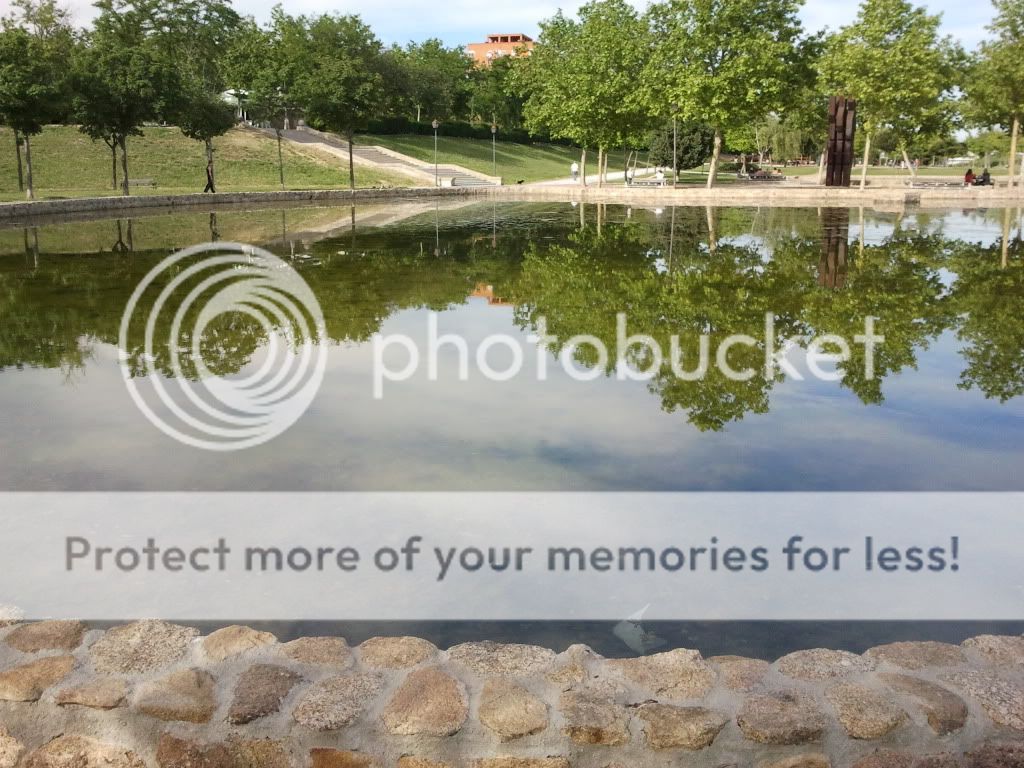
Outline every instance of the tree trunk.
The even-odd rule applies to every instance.
[[[1010,154],[1008,166],[1008,186],[1013,187],[1015,183],[1015,172],[1017,156],[1018,139],[1020,127],[1019,115],[1014,115],[1012,127],[1011,138]]]
[[[603,147],[599,146],[598,151],[598,158],[597,162],[598,168],[598,188],[603,188],[603,173],[604,151]]]
[[[863,206],[859,206],[859,258],[863,259],[865,244],[865,225],[864,210]]]
[[[825,179],[826,167],[825,162],[826,156],[826,152],[823,151],[820,155],[819,161],[818,176],[818,185],[825,185]]]
[[[716,210],[711,206],[706,206],[706,218],[708,229],[708,234],[709,252],[714,253],[717,249],[717,223]]]
[[[277,139],[277,143],[279,166],[279,171],[280,183],[282,190],[285,188],[285,179],[283,165],[282,142],[282,135],[280,130],[275,130]]]
[[[349,131],[346,136],[348,145],[349,172],[350,190],[354,193],[356,188],[354,168],[353,145],[354,135],[352,131]]]
[[[112,185],[111,189],[115,190],[118,188],[117,167],[117,144],[116,139],[112,136],[108,141],[107,137],[103,139],[104,143],[111,149],[112,157]]]
[[[722,142],[722,134],[720,129],[716,127],[714,135],[714,140],[713,151],[706,188],[711,189],[714,185],[718,170],[721,152]]]
[[[865,143],[862,172],[860,183],[860,189],[866,189],[866,182],[871,143],[871,137],[870,133],[865,133]]]
[[[129,173],[128,166],[127,149],[126,144],[127,140],[126,136],[118,136],[118,142],[121,149],[122,169],[122,196],[130,196],[130,191]]]
[[[1004,210],[1002,229],[1001,256],[1001,268],[1005,270],[1008,266],[1008,256],[1010,233],[1010,210],[1007,206]]]
[[[23,138],[25,149],[26,181],[26,194],[28,200],[34,200],[34,190],[33,169],[32,165],[30,137],[26,134]]]
[[[905,148],[900,151],[902,151],[903,158],[907,168],[911,175],[912,179],[916,179],[916,171],[913,164],[911,162],[907,152]]]
[[[209,179],[214,193],[216,190],[216,186],[214,164],[214,156],[212,140],[208,138],[205,141],[206,157],[210,171],[209,174]]]
[[[581,150],[580,173],[580,179],[582,186],[587,187],[586,174],[586,149],[584,146]]]
[[[21,151],[21,141],[18,132],[14,131],[15,146],[17,162],[18,186],[19,193],[24,191],[24,178]]]

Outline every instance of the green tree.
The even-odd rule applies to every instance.
[[[380,42],[358,16],[323,15],[312,19],[299,18],[295,21],[303,36],[300,48],[290,50],[296,67],[295,96],[311,124],[343,134],[348,144],[350,188],[355,189],[354,162],[352,148],[356,131],[365,128],[370,119],[380,115],[387,96],[385,72],[387,63]]]
[[[857,111],[864,139],[864,149],[861,188],[865,186],[872,139],[882,128],[889,128],[896,134],[905,162],[913,172],[907,151],[908,144],[920,135],[947,132],[952,114],[952,97],[957,51],[949,41],[940,39],[938,33],[940,18],[905,0],[863,0],[854,23],[844,28],[830,40],[821,62],[822,82],[829,91],[857,99]]]
[[[668,0],[651,6],[648,15],[654,42],[641,82],[640,93],[651,114],[664,114],[675,104],[683,120],[711,125],[715,132],[711,165],[707,186],[714,186],[725,132],[762,119],[782,106],[801,74],[802,28],[797,15],[800,0]]]
[[[300,72],[296,60],[288,52],[303,45],[304,37],[302,25],[284,13],[279,5],[272,10],[270,25],[265,29],[260,27],[251,19],[244,20],[237,30],[225,55],[223,65],[226,84],[239,99],[251,121],[271,125],[277,138],[280,186],[285,188],[285,176],[282,147],[282,131],[291,126],[291,117],[299,110],[294,86]]]
[[[220,96],[226,87],[225,66],[226,52],[241,23],[241,19],[228,3],[221,0],[162,0],[156,4],[143,6],[152,16],[153,33],[162,48],[177,65],[180,87],[177,94],[167,102],[173,104],[168,114],[187,137],[204,143],[211,183],[213,179],[213,139],[226,133],[234,124],[234,109]],[[119,9],[151,0],[104,0],[115,4]]]
[[[25,149],[25,173],[24,186],[28,199],[34,199],[34,187],[30,137],[39,134],[45,124],[61,120],[67,115],[69,92],[64,62],[72,55],[74,40],[66,12],[52,0],[15,0],[15,13],[4,19],[0,31],[0,121],[14,130],[19,174],[19,189],[23,185],[21,147]]]
[[[976,125],[1010,127],[1009,186],[1015,185],[1015,173],[1021,120],[1024,115],[1024,0],[993,0],[996,10],[996,17],[988,28],[994,38],[981,44],[980,50],[970,69],[967,81],[968,111]]]
[[[205,153],[209,170],[209,183],[215,184],[213,139],[224,134],[235,125],[235,112],[233,107],[226,103],[219,95],[195,83],[183,96],[181,105],[176,111],[176,120],[183,134],[187,137],[204,143]]]
[[[157,119],[172,112],[179,94],[180,80],[176,65],[153,35],[147,32],[148,21],[143,11],[133,8],[104,7],[96,21],[94,29],[73,66],[74,111],[82,131],[94,139],[107,139],[121,151],[122,173],[122,195],[128,195],[130,190],[127,144],[129,136],[141,135],[144,122]]]
[[[541,34],[531,55],[521,68],[520,89],[529,96],[525,106],[526,123],[532,130],[549,132],[552,137],[569,139],[582,147],[583,184],[585,180],[586,147],[598,147],[599,177],[603,178],[604,155],[610,148],[642,143],[649,122],[642,105],[634,96],[641,75],[647,36],[645,27],[633,8],[623,0],[595,0],[580,8],[578,22],[560,13],[541,23]]]
[[[709,126],[695,123],[679,122],[674,127],[671,120],[661,128],[651,133],[648,140],[649,150],[649,164],[671,168],[687,169],[700,166],[711,153],[713,146],[714,132]],[[676,150],[675,160],[673,160],[673,149],[674,145]]]
[[[439,39],[429,39],[420,43],[410,43],[397,58],[404,70],[408,99],[418,122],[425,114],[428,119],[453,120],[465,117],[468,111],[471,93],[470,73],[473,67],[472,60],[462,48],[446,48]]]
[[[523,60],[517,57],[500,57],[491,62],[490,66],[474,70],[470,105],[471,117],[487,122],[492,122],[507,128],[520,128],[524,121],[524,97],[516,90],[514,72],[515,68],[523,65]]]

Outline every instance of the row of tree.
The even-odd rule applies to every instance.
[[[186,136],[204,142],[212,164],[212,139],[226,132],[235,122],[234,109],[218,96],[223,80],[221,52],[229,45],[240,18],[226,3],[185,0],[98,0],[100,13],[91,31],[75,31],[65,10],[53,0],[14,0],[15,14],[5,20],[0,35],[0,120],[14,130],[19,169],[24,151],[26,196],[34,197],[31,158],[31,139],[48,123],[73,123],[96,141],[103,141],[111,150],[112,186],[118,187],[118,151],[120,155],[122,193],[129,194],[128,138],[141,134],[145,123],[162,120],[178,125]]]
[[[301,117],[317,126],[351,137],[372,119],[396,115],[463,120],[472,115],[516,128],[521,122],[521,104],[505,85],[511,64],[505,60],[486,70],[476,70],[463,50],[444,47],[438,40],[386,48],[356,15],[291,16],[275,7],[269,25],[261,26],[236,14],[228,0],[98,0],[99,15],[89,30],[75,30],[60,0],[13,0],[14,13],[3,20],[0,30],[0,122],[14,130],[21,184],[32,199],[31,140],[47,124],[70,123],[111,149],[112,185],[129,194],[127,141],[150,122],[177,124],[186,136],[205,143],[209,170],[213,169],[213,141],[236,123],[235,106],[224,99],[225,92],[233,92],[250,118],[280,129]]]
[[[608,149],[642,145],[655,120],[688,124],[686,134],[700,140],[702,127],[712,135],[709,187],[714,184],[723,144],[742,152],[801,154],[823,148],[826,129],[825,109],[829,95],[840,94],[857,99],[865,175],[873,138],[884,134],[896,147],[912,172],[911,153],[918,154],[938,138],[947,139],[956,128],[998,126],[1012,131],[1011,164],[1015,158],[1020,119],[1024,111],[1024,0],[995,0],[996,18],[989,27],[990,37],[975,54],[967,54],[955,40],[939,35],[940,18],[905,0],[863,0],[855,21],[834,33],[807,33],[798,18],[800,0],[666,0],[654,3],[641,15],[626,0],[593,0],[572,19],[561,13],[543,23],[538,46],[518,74],[529,96],[525,106],[528,125],[597,149],[599,174],[603,174]]]
[[[99,15],[89,30],[74,30],[58,0],[16,0],[0,31],[0,122],[14,129],[20,169],[24,158],[28,196],[32,197],[31,140],[47,123],[73,123],[111,150],[112,183],[117,186],[119,152],[122,193],[129,193],[127,141],[154,120],[178,125],[185,135],[205,143],[211,176],[214,138],[230,129],[236,116],[221,94],[234,92],[251,119],[282,129],[298,119],[353,139],[375,119],[401,115],[418,120],[482,120],[569,140],[584,149],[596,150],[602,179],[612,151],[620,151],[627,166],[631,148],[649,149],[657,163],[686,168],[712,156],[707,185],[714,185],[723,147],[765,155],[819,155],[824,142],[827,96],[840,93],[857,99],[865,172],[873,143],[884,138],[908,163],[963,127],[996,127],[1011,132],[1011,179],[1024,103],[1024,0],[997,0],[989,37],[972,55],[939,31],[940,18],[904,0],[863,0],[855,22],[833,33],[806,31],[798,18],[801,0],[661,0],[641,13],[625,0],[591,0],[573,18],[560,12],[545,22],[532,56],[498,59],[488,68],[476,68],[464,51],[433,41],[387,48],[357,15],[290,16],[277,6],[265,26],[239,16],[227,0],[97,0]]]

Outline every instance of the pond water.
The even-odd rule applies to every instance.
[[[900,214],[857,210],[676,208],[661,211],[562,204],[417,204],[410,207],[312,208],[165,216],[0,230],[0,488],[22,490],[1024,490],[1024,261],[1019,210]],[[252,243],[292,259],[321,302],[329,338],[326,379],[307,413],[285,435],[241,454],[215,455],[180,445],[151,426],[132,403],[117,366],[118,327],[126,301],[143,274],[173,250],[212,236]],[[667,368],[651,381],[620,381],[614,374],[580,383],[552,364],[546,382],[528,374],[503,382],[490,381],[474,370],[460,382],[455,348],[441,349],[436,382],[422,372],[407,381],[386,382],[381,400],[374,397],[372,334],[426,335],[428,315],[437,312],[439,333],[460,334],[473,350],[487,334],[501,333],[526,341],[541,316],[557,339],[592,333],[614,345],[616,312],[627,312],[630,334],[759,333],[767,311],[775,313],[779,337],[830,333],[852,338],[868,314],[884,337],[871,381],[853,363],[838,382],[780,375],[735,382],[713,373],[701,381],[682,381]],[[264,341],[258,334],[243,333],[215,350],[222,372],[245,371]],[[585,347],[576,354],[578,370],[593,371]]]
[[[1024,490],[1024,251],[1021,210],[883,212],[863,209],[675,208],[444,201],[350,207],[305,207],[69,222],[0,230],[0,488],[7,490],[533,490],[730,491],[741,490]],[[152,426],[131,401],[118,365],[118,331],[125,304],[143,274],[174,250],[212,239],[256,244],[292,262],[316,294],[325,316],[327,368],[319,393],[295,426],[269,443],[240,453],[215,454],[181,445]],[[856,356],[829,381],[760,372],[741,382],[714,373],[692,382],[664,366],[651,381],[623,381],[582,347],[571,356],[576,369],[597,376],[585,383],[550,365],[546,381],[534,375],[542,357],[553,362],[560,346],[528,356],[525,375],[494,382],[474,371],[459,381],[457,349],[441,349],[436,382],[421,371],[406,381],[384,382],[384,397],[374,396],[374,333],[424,338],[433,315],[440,333],[461,335],[473,349],[489,334],[506,334],[531,351],[540,318],[559,341],[583,333],[614,343],[618,312],[627,312],[630,333],[690,338],[762,333],[766,313],[774,314],[779,339],[828,334],[853,338],[870,314],[882,335],[873,379],[863,375]],[[766,656],[818,642],[853,647],[903,636],[955,639],[979,628],[948,624],[910,627],[819,625],[669,625],[658,630],[670,643]],[[488,635],[562,645],[582,638],[607,653],[622,652],[606,625],[514,625],[412,627],[441,641]],[[210,343],[219,372],[239,376],[258,362],[266,338],[242,322]],[[277,627],[286,637],[312,628]],[[791,356],[799,364],[805,350],[798,344]],[[358,627],[355,636],[382,629]]]

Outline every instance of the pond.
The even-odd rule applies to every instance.
[[[422,201],[404,204],[232,211],[54,223],[0,230],[0,487],[6,490],[643,491],[849,491],[1024,490],[1024,253],[1020,209],[890,212],[859,209],[745,208],[631,208],[597,204]],[[175,249],[212,240],[250,242],[284,258],[305,278],[323,309],[327,357],[325,379],[306,413],[281,436],[244,452],[215,454],[181,445],[153,427],[133,404],[119,367],[118,336],[123,309],[141,277]],[[553,363],[570,337],[586,334],[614,345],[617,312],[628,317],[629,332],[662,340],[763,334],[766,314],[773,315],[778,340],[794,339],[793,365],[735,382],[716,369],[698,380],[679,376],[666,361],[649,380],[621,380],[614,365],[581,346],[564,356],[581,376]],[[473,370],[460,381],[458,351],[452,344],[439,350],[436,381],[423,369],[404,380],[380,381],[373,371],[375,334],[426,339],[432,317],[440,334],[459,335],[474,350],[492,333],[519,340],[528,354],[524,375],[497,382]],[[857,353],[829,378],[793,375],[807,351],[799,340],[828,334],[853,339],[869,315],[884,338],[869,377]],[[259,361],[265,335],[241,322],[208,344],[223,375],[241,375]],[[805,641],[811,629],[765,630],[761,637],[747,627],[741,649],[756,655]],[[703,632],[691,626],[664,631],[719,649],[733,648],[717,628]],[[492,627],[497,635],[549,642],[569,629]],[[916,637],[960,635],[957,627],[916,628]],[[541,324],[558,341],[537,354],[534,340]],[[870,630],[871,640],[895,635],[888,625]],[[444,638],[474,634],[464,627],[443,630]],[[764,358],[763,344],[742,353]],[[822,641],[857,646],[860,639]]]
[[[558,204],[430,205],[357,210],[354,230],[349,208],[304,208],[69,223],[0,231],[0,401],[3,413],[1,487],[18,490],[1024,490],[1024,314],[1024,270],[1018,210],[893,214],[865,211],[862,244],[860,212],[787,209],[650,210]],[[326,379],[307,414],[279,438],[239,455],[219,456],[181,446],[150,426],[132,404],[118,371],[116,347],[122,311],[141,276],[173,250],[212,236],[260,245],[295,262],[322,305],[329,339]],[[490,332],[526,339],[541,316],[559,340],[583,333],[614,339],[616,312],[629,312],[630,333],[678,332],[757,333],[768,310],[778,315],[778,334],[834,333],[850,337],[868,314],[884,337],[873,381],[852,366],[841,382],[759,376],[739,383],[714,375],[693,383],[666,374],[646,383],[605,376],[579,383],[553,365],[547,381],[525,375],[502,383],[476,373],[460,382],[453,348],[443,350],[436,382],[423,375],[385,385],[384,397],[376,400],[370,374],[373,333],[424,335],[428,314],[438,312],[438,332],[462,335],[472,348]],[[219,361],[230,372],[245,368],[262,340],[249,337]],[[845,248],[831,252],[824,234],[838,232]],[[1006,268],[1002,248],[1004,225],[1010,230]],[[578,353],[580,371],[594,364]]]

